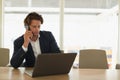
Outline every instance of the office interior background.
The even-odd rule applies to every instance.
[[[120,22],[119,19],[119,6],[120,2],[117,0],[2,0],[1,3],[1,12],[0,14],[3,16],[0,16],[1,20],[1,34],[0,39],[1,37],[0,44],[1,47],[9,48],[10,50],[10,59],[13,53],[13,41],[18,37],[24,34],[25,30],[24,25],[23,23],[24,19],[29,12],[33,12],[33,11],[37,12],[42,15],[44,19],[44,23],[41,27],[41,30],[47,30],[52,32],[61,50],[63,50],[66,52],[77,52],[79,56],[79,50],[84,49],[101,49],[106,50],[107,57],[110,67],[114,67],[116,63],[120,62],[119,58],[120,56],[119,45],[120,45],[119,41],[119,37],[120,33],[119,28],[120,27],[118,23]],[[77,63],[78,59],[76,59]]]

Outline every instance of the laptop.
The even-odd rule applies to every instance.
[[[61,54],[55,53],[57,54],[39,54],[37,57],[34,68],[33,69],[27,68],[25,69],[25,73],[31,76],[32,77],[45,76],[50,75],[65,74],[69,73],[74,61],[77,54],[75,53],[59,53]]]

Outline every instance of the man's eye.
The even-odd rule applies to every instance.
[[[32,26],[34,28],[37,26]]]

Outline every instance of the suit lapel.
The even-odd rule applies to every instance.
[[[31,44],[29,42],[28,48],[29,54],[30,52],[33,57],[34,55],[34,54]]]
[[[42,36],[40,36],[39,40],[39,44],[41,49],[41,53],[45,52],[44,51],[44,41]]]

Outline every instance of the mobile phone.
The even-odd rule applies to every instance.
[[[29,26],[25,26],[26,29],[29,30],[30,30],[30,27]]]
[[[30,27],[26,25],[25,28],[30,31]],[[34,35],[33,31],[32,34]]]

